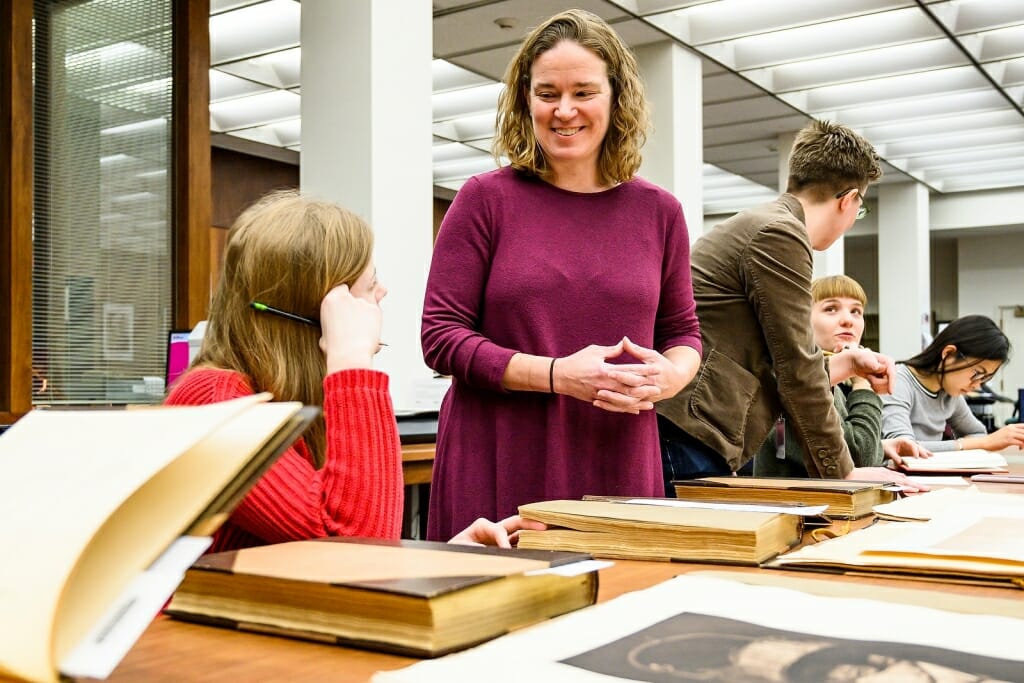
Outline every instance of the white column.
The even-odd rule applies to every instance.
[[[927,188],[919,183],[879,184],[878,217],[878,251],[879,257],[878,296],[880,346],[879,350],[897,359],[907,359],[922,349],[922,329],[927,324],[930,328],[930,281],[929,194]]]
[[[703,233],[703,194],[702,71],[700,58],[674,43],[668,41],[637,47],[636,54],[645,82],[646,94],[651,107],[652,127],[643,151],[643,160],[640,175],[673,193],[682,205],[691,243]]]
[[[300,183],[303,191],[341,204],[369,220],[376,235],[375,259],[379,277],[390,291],[382,304],[385,317],[383,339],[389,345],[376,357],[375,366],[389,373],[396,410],[415,409],[416,388],[430,381],[432,374],[422,361],[419,330],[426,276],[432,248],[432,159],[431,155],[432,15],[430,3],[399,0],[348,0],[344,2],[304,2],[302,9],[302,135]]]

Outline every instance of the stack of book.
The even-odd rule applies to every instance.
[[[802,518],[797,515],[779,513],[673,507],[670,499],[659,505],[646,498],[638,501],[581,500],[562,500],[541,502],[520,506],[519,512],[522,517],[546,523],[550,527],[544,531],[520,530],[519,548],[551,549],[587,552],[599,557],[656,560],[679,560],[733,563],[756,565],[798,544],[801,538]]]
[[[703,501],[719,501],[803,504],[808,505],[827,505],[826,514],[830,517],[842,519],[855,519],[871,514],[873,506],[894,500],[899,489],[883,483],[868,481],[750,477],[710,477],[693,480],[680,480],[674,482],[677,499]]]

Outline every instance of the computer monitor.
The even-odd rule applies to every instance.
[[[168,334],[165,381],[165,388],[169,391],[174,381],[189,367],[189,340],[190,330],[171,330]]]

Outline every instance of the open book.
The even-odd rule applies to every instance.
[[[0,638],[0,674],[36,681],[57,681],[59,674],[104,678],[139,636],[180,581],[187,566],[208,547],[212,535],[262,473],[306,427],[318,411],[295,403],[269,403],[269,393],[206,406],[97,411],[31,411],[0,437],[0,544],[5,558],[0,564],[0,619],[5,637]]]
[[[681,560],[749,564],[757,564],[800,543],[803,519],[793,514],[674,507],[635,502],[596,500],[559,500],[528,504],[519,507],[520,516],[546,523],[550,527],[544,531],[525,530],[519,531],[519,547],[589,552],[599,557],[658,560]]]
[[[927,458],[906,457],[902,459],[902,470],[913,473],[960,473],[967,475],[978,473],[1008,473],[1008,463],[1002,454],[979,449],[969,449],[961,451],[938,452]]]
[[[884,522],[780,556],[766,566],[779,568],[862,574],[866,572],[924,579],[1024,587],[1024,511],[1019,509],[991,507],[980,505],[975,508],[962,507],[923,523],[909,522]]]
[[[755,503],[798,503],[806,505],[828,505],[825,515],[835,518],[858,518],[870,514],[874,505],[891,501],[896,497],[896,491],[881,482],[795,478],[748,477],[709,477],[699,479],[673,481],[677,498],[685,500],[710,500]]]
[[[981,491],[977,487],[972,486],[965,488],[950,488],[940,489],[902,498],[893,502],[875,506],[874,511],[879,518],[897,521],[927,521],[933,518],[950,512],[956,508],[975,509],[979,506],[1004,506],[1024,510],[1024,496],[1017,494],[993,493]]]
[[[1012,601],[977,598],[947,607],[948,597],[944,592],[904,589],[905,601],[893,591],[866,585],[854,593],[845,582],[830,582],[843,597],[832,597],[793,589],[717,578],[726,572],[717,572],[714,579],[699,573],[684,575],[504,637],[468,651],[374,675],[373,683],[447,683],[452,681],[609,683],[613,681],[676,683],[695,681],[741,683],[851,681],[971,681],[993,683],[1020,681],[1024,663],[1020,642],[1024,621],[1019,602],[1014,617]]]
[[[589,555],[454,545],[434,542],[328,538],[250,548],[203,556],[189,571],[166,611],[174,617],[219,626],[421,656],[434,656],[480,643],[510,630],[592,604],[597,596],[597,569],[608,564],[592,562]]]

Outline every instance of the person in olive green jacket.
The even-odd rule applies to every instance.
[[[876,467],[884,464],[887,457],[895,466],[901,462],[901,456],[925,456],[930,455],[909,438],[881,440],[881,419],[882,399],[873,391],[868,380],[855,376],[833,388],[834,405],[840,417],[845,440],[849,448],[855,467]],[[810,322],[816,344],[828,354],[859,346],[865,328],[864,311],[868,300],[863,287],[855,280],[843,274],[815,279],[811,286],[813,303]],[[807,478],[804,454],[794,430],[786,423],[785,418],[781,418],[755,457],[754,476]]]
[[[773,202],[742,212],[714,228],[694,244],[691,260],[694,292],[704,345],[702,363],[695,380],[674,397],[657,403],[666,490],[671,495],[670,480],[735,472],[753,458],[784,410],[807,456],[805,464],[810,477],[894,481],[913,489],[905,475],[883,468],[855,468],[833,402],[830,385],[855,374],[866,378],[879,393],[888,392],[896,373],[892,359],[865,349],[846,350],[829,358],[827,373],[821,351],[814,343],[808,323],[811,305],[812,249],[825,250],[865,213],[864,196],[870,183],[882,176],[879,159],[871,144],[845,126],[815,120],[797,134],[790,156],[787,192]]]

